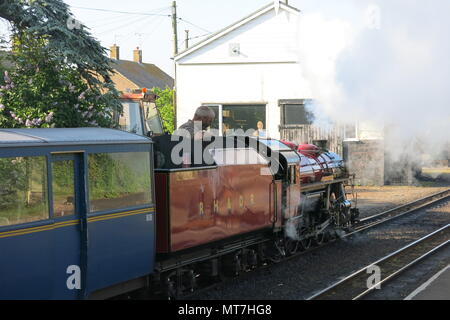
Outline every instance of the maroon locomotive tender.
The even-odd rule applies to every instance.
[[[251,137],[215,137],[212,144],[200,143],[200,150],[206,159],[194,165],[196,159],[188,153],[179,149],[179,140],[167,135],[155,138],[155,175],[157,211],[157,271],[170,294],[176,295],[195,288],[197,280],[219,277],[223,274],[235,275],[242,271],[254,268],[266,261],[281,261],[283,257],[295,254],[299,250],[306,250],[313,244],[320,244],[340,231],[346,231],[358,220],[358,211],[347,198],[345,188],[349,184],[350,178],[343,161],[338,155],[311,145],[291,146],[277,140],[258,139]],[[172,161],[174,152],[184,160],[177,165]],[[193,151],[199,142],[191,141]],[[217,149],[217,141],[221,147]]]

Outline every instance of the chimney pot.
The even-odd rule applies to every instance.
[[[134,61],[134,62],[141,63],[143,62],[142,55],[142,50],[139,49],[139,47],[137,47],[136,50],[133,51]]]
[[[110,55],[111,59],[118,60],[120,60],[120,47],[115,44],[110,48]]]

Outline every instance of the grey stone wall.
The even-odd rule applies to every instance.
[[[348,166],[350,173],[356,175],[356,184],[363,186],[383,186],[385,183],[385,157],[384,140],[367,140],[363,141],[344,141],[344,158]]]

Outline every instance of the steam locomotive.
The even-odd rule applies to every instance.
[[[351,177],[341,157],[321,147],[306,144],[298,145],[285,141],[239,136],[215,137],[206,143],[192,141],[180,149],[181,137],[163,135],[153,96],[144,93],[124,95],[125,107],[141,110],[143,120],[136,122],[129,118],[122,121],[127,124],[125,128],[142,128],[139,135],[151,130],[154,142],[157,222],[156,260],[155,271],[169,296],[176,296],[195,289],[199,280],[219,278],[223,275],[235,275],[258,266],[266,261],[278,262],[300,250],[306,250],[350,229],[358,221],[359,211],[347,198],[345,186],[351,184]],[[173,162],[174,154],[179,160],[177,164]]]
[[[358,211],[347,198],[345,187],[351,180],[343,161],[338,155],[312,145],[289,145],[281,141],[243,136],[214,137],[209,141],[182,141],[182,137],[155,134],[163,130],[153,100],[130,96],[126,100],[125,118],[118,120],[123,129],[134,133],[104,129],[54,129],[0,130],[0,294],[0,299],[104,299],[130,292],[158,292],[170,297],[180,296],[201,286],[201,282],[215,281],[223,276],[234,276],[268,262],[280,262],[286,257],[348,230],[358,219]],[[145,138],[146,131],[153,131],[153,138]]]
[[[203,154],[211,155],[213,165],[202,163],[193,166],[189,160],[178,165],[170,161],[179,140],[169,136],[154,137],[156,158],[155,174],[157,213],[157,254],[156,271],[161,275],[170,295],[179,295],[188,290],[194,290],[199,277],[214,278],[223,275],[237,275],[241,272],[255,268],[266,261],[279,262],[285,257],[296,254],[300,250],[308,250],[312,244],[319,245],[337,233],[349,230],[358,219],[358,211],[347,198],[345,187],[350,178],[342,160],[338,155],[311,145],[300,145],[295,149],[278,140],[257,139],[250,137],[216,137],[216,141],[200,149]],[[193,141],[190,151],[196,149]],[[217,144],[225,147],[217,149]]]

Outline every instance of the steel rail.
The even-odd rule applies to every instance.
[[[405,247],[394,252],[373,263],[368,266],[361,269],[323,290],[315,294],[306,300],[318,300],[329,299],[337,296],[342,299],[342,296],[338,296],[340,292],[345,294],[348,288],[353,289],[357,280],[365,280],[364,284],[366,285],[363,290],[355,295],[351,295],[349,299],[354,300],[360,299],[366,296],[381,285],[384,284],[393,279],[411,267],[422,261],[439,250],[447,246],[450,242],[450,223],[444,227],[410,244]],[[370,287],[367,286],[367,276],[369,275],[368,270],[382,264],[387,264],[386,268],[394,266],[394,271],[392,272],[381,281],[375,285]],[[419,250],[421,245],[426,246],[430,242],[438,240],[443,234],[444,240],[435,245],[417,258],[404,262],[400,268],[396,268],[394,262],[399,263],[393,260],[402,258],[408,258],[408,252],[411,255],[410,251],[418,248]]]
[[[424,208],[439,201],[443,200],[450,197],[450,189],[428,196],[386,211],[376,215],[370,216],[360,220],[360,223],[356,227],[355,231],[349,233],[344,236],[346,238],[350,237],[355,234],[370,229],[374,227],[410,214],[416,211]]]

